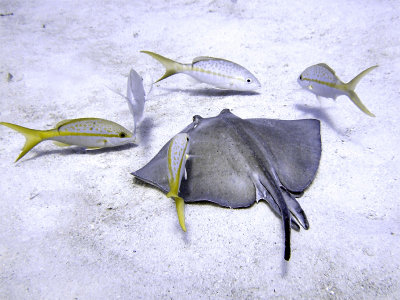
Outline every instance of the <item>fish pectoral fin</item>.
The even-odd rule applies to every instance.
[[[100,145],[96,147],[95,146],[93,147],[86,147],[87,150],[95,150],[100,149],[106,147],[108,142],[107,139],[102,138],[97,140],[96,139],[96,144]]]
[[[53,144],[59,147],[66,147],[71,146],[71,145],[57,141],[53,141]]]

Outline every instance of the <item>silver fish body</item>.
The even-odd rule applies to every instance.
[[[223,89],[242,91],[253,91],[259,89],[261,85],[257,78],[249,71],[245,68],[236,63],[223,59],[211,57],[204,57],[204,56],[195,58],[191,64],[182,64],[152,52],[148,51],[140,51],[151,56],[163,64],[166,69],[165,73],[157,82],[178,73],[183,73],[192,77],[201,82],[206,83],[218,88]]]
[[[146,95],[143,84],[143,79],[135,70],[131,69],[128,79],[127,86],[127,94],[126,98],[129,108],[134,120],[134,133],[135,135],[137,125],[142,121],[144,112],[144,107],[146,99]]]
[[[345,84],[336,76],[334,71],[326,64],[318,64],[313,66],[306,68],[298,78],[298,83],[304,88],[308,90],[318,96],[335,99],[339,96],[344,94],[344,88]]]
[[[189,141],[189,137],[187,133],[179,133],[172,139],[170,143],[168,148],[167,161],[168,173],[169,191],[166,196],[170,198],[174,198],[176,204],[176,208],[179,222],[181,227],[183,231],[186,231],[185,221],[184,214],[184,199],[178,196],[179,191],[182,179],[186,173],[185,165],[188,155],[190,145]]]
[[[355,91],[356,86],[364,76],[377,67],[378,66],[373,66],[363,71],[348,83],[343,82],[336,76],[335,71],[326,64],[320,63],[306,68],[300,75],[297,80],[300,86],[313,93],[318,97],[322,97],[335,99],[339,96],[344,95],[350,98],[353,103],[361,110],[368,115],[374,117],[375,115],[370,112],[361,101]]]
[[[168,166],[168,179],[170,186],[170,192],[174,193],[177,196],[182,179],[185,173],[185,166],[190,145],[189,138],[187,133],[178,133],[171,141],[168,150],[168,156],[167,160]]]
[[[20,159],[35,146],[39,143],[46,140],[52,140],[59,146],[66,146],[75,145],[84,147],[89,149],[93,149],[118,146],[134,142],[135,140],[132,133],[122,126],[114,122],[103,119],[93,118],[80,118],[82,119],[65,120],[58,123],[55,128],[48,130],[37,130],[24,127],[15,124],[4,122],[0,122],[0,125],[6,126],[24,135],[26,139],[25,144],[20,155],[17,157],[16,162]]]
[[[74,145],[89,148],[95,148],[114,147],[134,142],[135,140],[132,133],[122,126],[114,122],[108,120],[96,118],[80,118],[82,119],[66,120],[61,122],[56,125],[57,130],[59,134],[51,136],[48,139],[60,142],[66,145]]]
[[[245,91],[250,91],[259,89],[261,85],[255,76],[243,67],[233,62],[227,60],[207,57],[200,57],[195,59],[191,65],[185,65],[187,69],[182,72],[183,73],[189,75],[199,81],[205,83],[209,84],[222,89]]]

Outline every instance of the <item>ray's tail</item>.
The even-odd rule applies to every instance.
[[[354,91],[357,85],[361,79],[371,71],[379,66],[375,65],[363,71],[359,74],[356,77],[346,84],[348,89],[348,93],[349,97],[356,106],[362,111],[366,114],[372,117],[375,117],[375,115],[369,111],[366,107],[361,101],[358,96]]]
[[[0,125],[6,126],[24,135],[26,139],[25,144],[22,150],[22,151],[15,161],[16,162],[20,159],[27,153],[35,146],[39,143],[45,139],[42,135],[42,131],[38,130],[31,129],[14,124],[5,122],[0,122]]]
[[[291,255],[291,248],[290,244],[291,234],[291,224],[290,213],[288,208],[286,204],[282,207],[281,208],[282,216],[284,232],[285,245],[284,252],[284,259],[289,262]]]
[[[164,66],[166,70],[164,75],[161,78],[154,82],[155,83],[156,83],[166,78],[183,71],[183,64],[177,62],[153,52],[147,51],[142,50],[141,53],[144,53],[149,55],[158,61]]]
[[[176,206],[177,213],[178,217],[179,223],[183,231],[186,232],[185,220],[184,211],[184,199],[170,192],[166,195],[166,196],[170,198],[174,198]]]

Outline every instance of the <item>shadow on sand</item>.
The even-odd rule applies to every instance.
[[[138,145],[131,143],[132,144],[127,144],[119,146],[114,147],[110,147],[98,149],[92,149],[94,150],[87,149],[77,146],[73,146],[66,148],[57,149],[45,151],[36,152],[32,157],[24,159],[21,159],[21,162],[26,161],[33,160],[38,158],[42,156],[54,154],[61,155],[83,154],[84,155],[97,155],[103,153],[114,152],[125,151],[125,150],[137,147]]]
[[[324,122],[325,123],[340,135],[344,135],[344,134],[336,125],[332,119],[328,114],[325,109],[324,109],[320,107],[311,107],[306,105],[296,104],[295,107],[298,110],[304,113],[311,115],[311,116]]]
[[[229,90],[225,90],[213,88],[209,88],[189,89],[167,88],[163,88],[163,90],[165,90],[171,93],[172,92],[179,92],[186,93],[192,96],[216,97],[236,96],[237,95],[244,96],[248,96],[259,95],[260,93],[253,91],[243,91]]]
[[[141,145],[145,146],[145,147],[149,145],[149,138],[154,127],[154,120],[148,117],[144,117],[146,118],[138,125],[137,132],[137,139],[140,144]]]

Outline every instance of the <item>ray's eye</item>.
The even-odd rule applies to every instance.
[[[125,138],[126,137],[126,133],[122,132],[119,134],[120,139],[121,138]]]
[[[249,78],[247,78],[246,81],[247,83],[251,83],[253,81]]]

